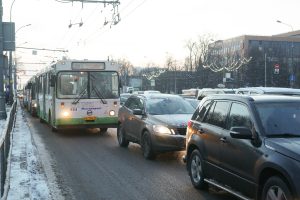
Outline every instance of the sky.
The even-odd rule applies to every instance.
[[[300,0],[294,0],[191,0],[121,0],[118,9],[121,20],[115,26],[108,23],[105,27],[103,22],[111,20],[113,6],[100,3],[83,3],[77,2],[62,3],[63,0],[15,0],[11,8],[13,0],[4,0],[3,5],[3,21],[9,21],[10,17],[15,24],[16,34],[16,47],[22,47],[61,50],[67,50],[67,53],[52,51],[43,51],[37,50],[34,56],[32,50],[17,48],[14,55],[18,58],[19,68],[26,69],[28,75],[33,74],[28,69],[40,69],[47,63],[62,58],[63,56],[74,59],[91,59],[95,60],[112,59],[126,59],[134,65],[143,67],[150,63],[155,63],[163,67],[167,56],[172,56],[179,62],[183,63],[185,57],[189,55],[185,45],[188,40],[196,40],[200,35],[211,34],[217,39],[226,39],[243,35],[273,35],[300,29],[299,16]],[[276,20],[280,20],[288,25],[277,23]],[[70,23],[75,24],[69,29]],[[78,26],[81,21],[84,25]]]

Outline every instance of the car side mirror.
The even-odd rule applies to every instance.
[[[145,112],[141,109],[133,109],[133,114],[136,115],[143,115],[144,113]]]
[[[253,139],[253,137],[251,129],[250,129],[246,127],[232,127],[230,130],[230,134],[232,138],[241,139]]]

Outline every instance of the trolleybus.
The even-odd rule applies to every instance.
[[[37,99],[36,86],[37,78],[38,77],[34,76],[30,78],[26,84],[23,91],[23,104],[24,106],[32,116],[36,116],[37,112]]]
[[[118,68],[118,64],[108,61],[66,60],[62,60],[53,64],[46,70],[36,75],[37,81],[37,114],[41,122],[45,122],[49,123],[53,131],[66,128],[100,128],[100,132],[104,132],[109,128],[115,128],[118,124],[118,111],[120,104],[120,88],[119,83]]]

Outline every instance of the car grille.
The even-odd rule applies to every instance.
[[[177,134],[182,135],[186,135],[186,128],[177,128]]]

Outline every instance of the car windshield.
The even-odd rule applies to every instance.
[[[180,97],[171,97],[167,96],[169,97],[154,97],[150,99],[148,99],[146,106],[147,111],[149,114],[156,115],[175,114],[190,114],[194,113],[195,109],[191,106],[191,104],[187,102],[187,101]]]
[[[187,101],[196,109],[200,101],[196,99],[192,99],[186,98],[186,102]]]
[[[283,102],[279,102],[273,103],[267,102],[269,103],[262,103],[256,104],[257,109],[263,126],[266,134],[268,136],[276,137],[277,136],[282,136],[282,137],[294,135],[292,136],[300,136],[300,105],[299,103]]]

